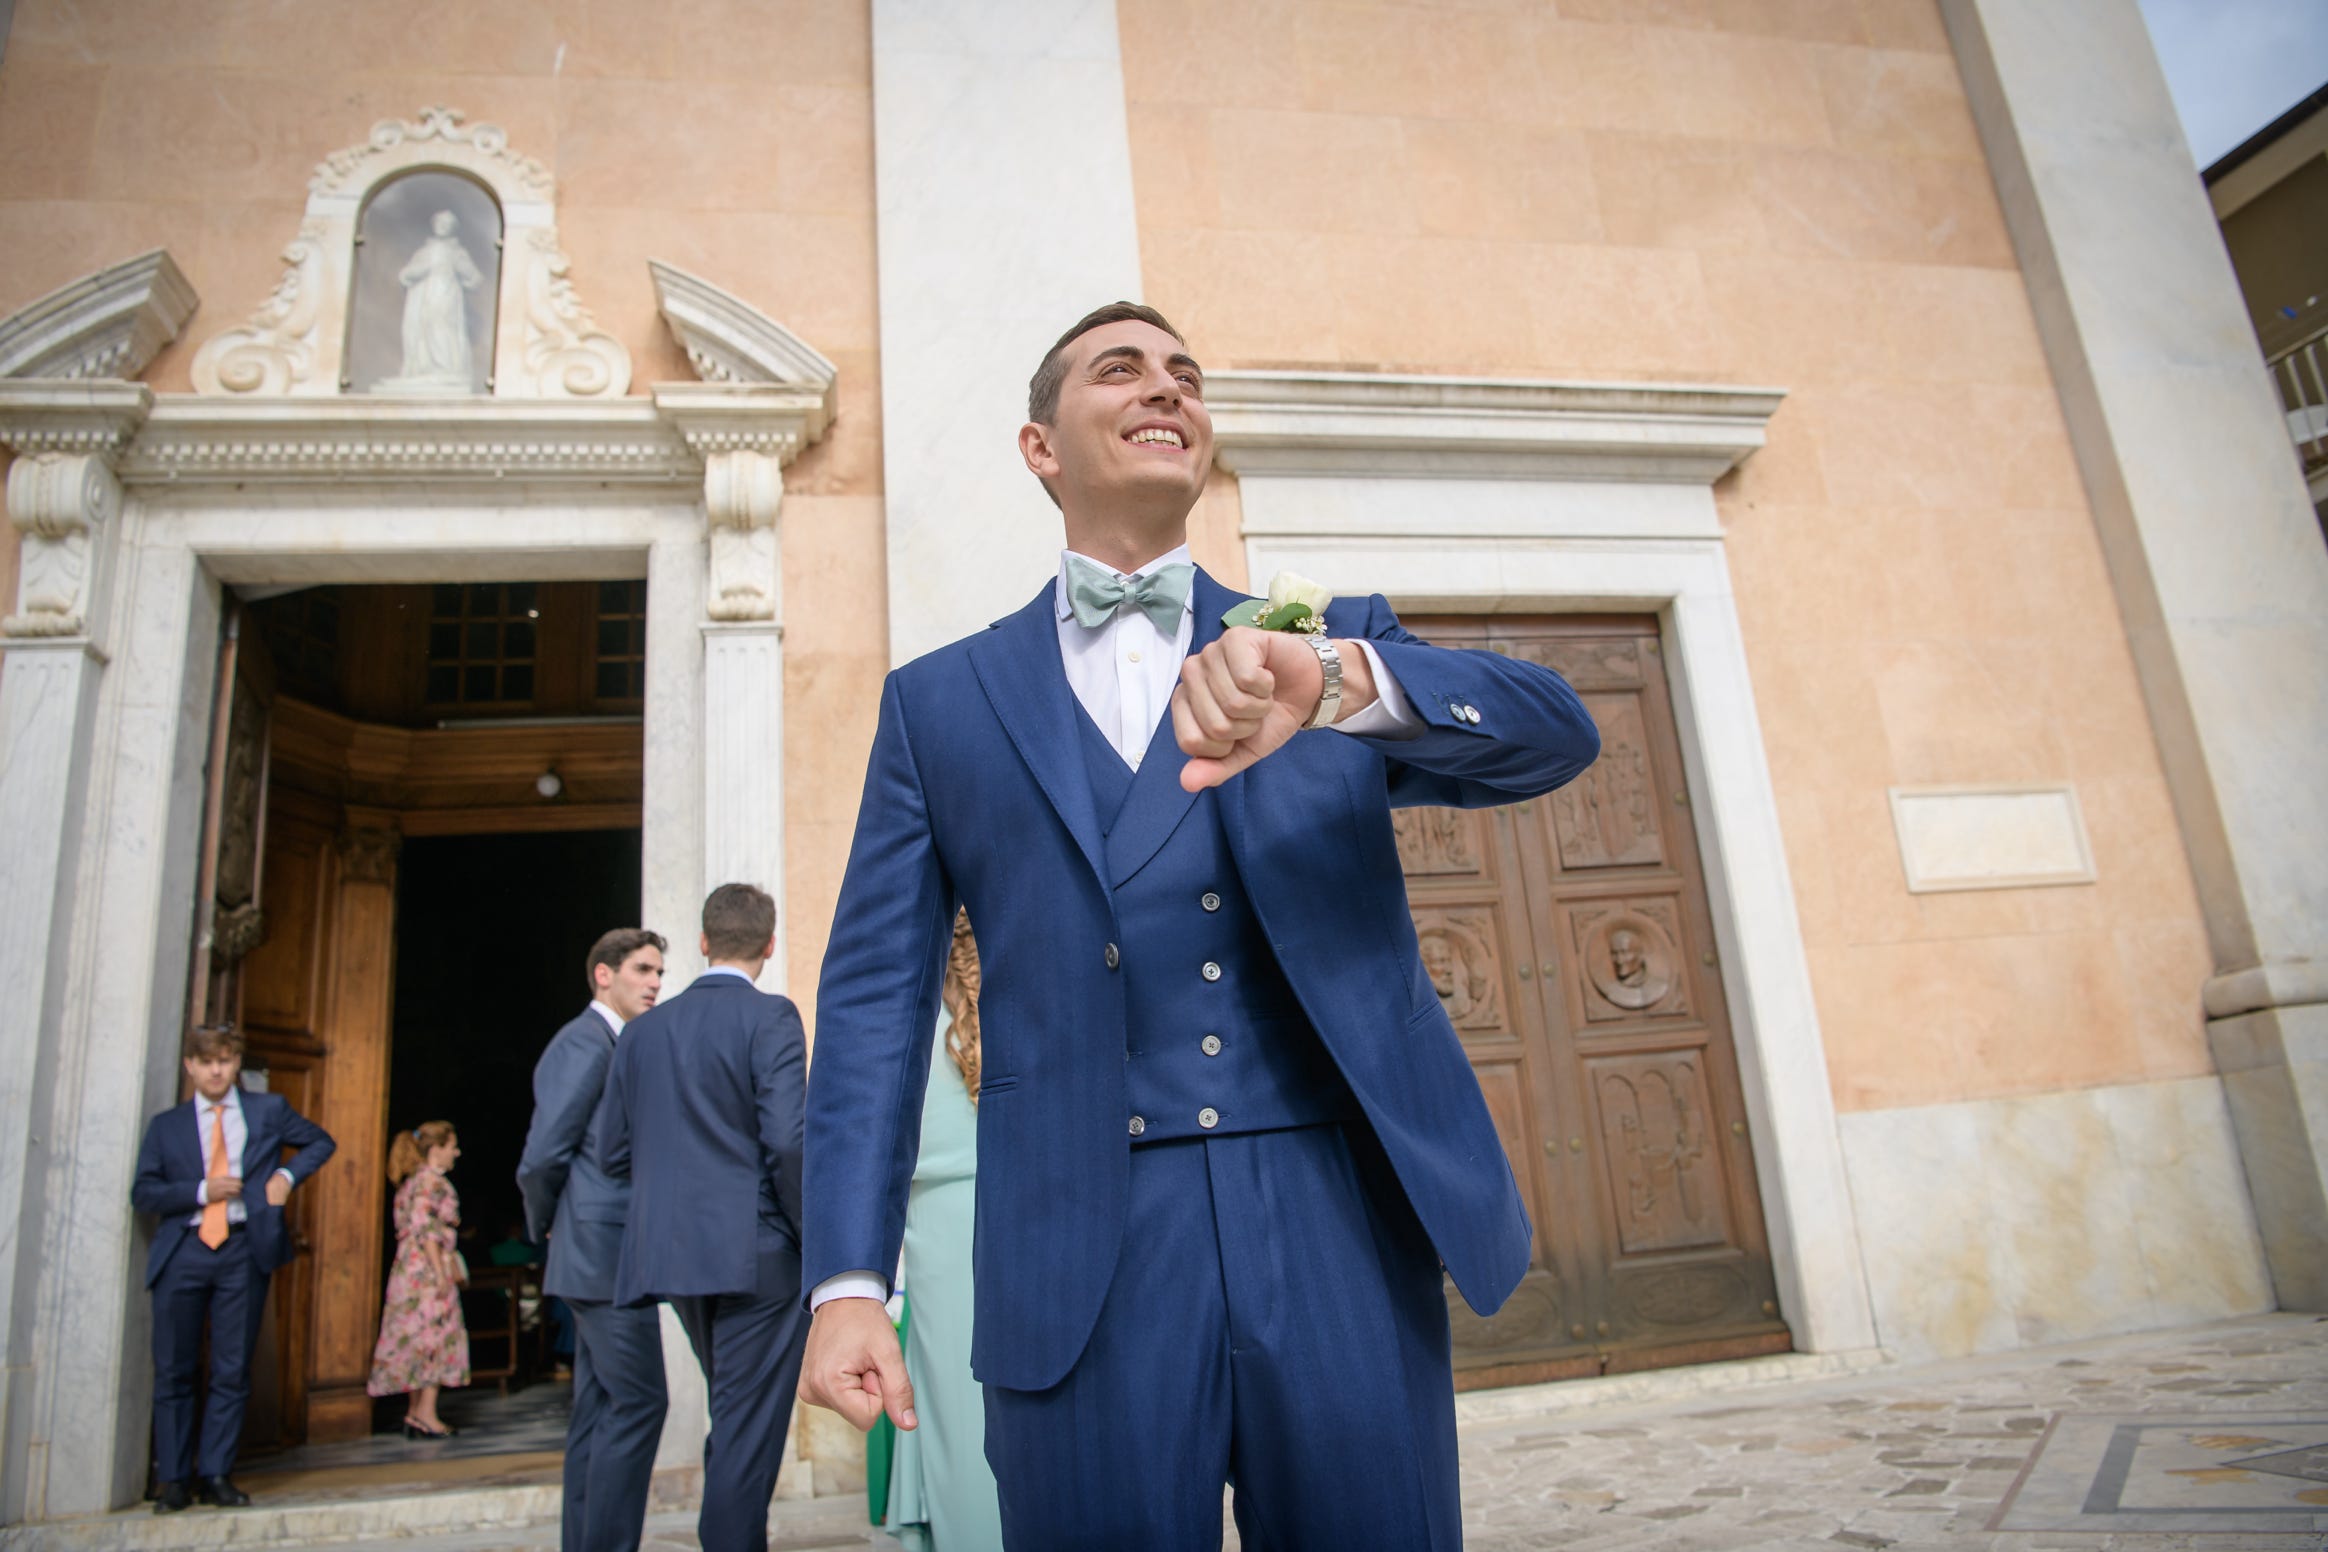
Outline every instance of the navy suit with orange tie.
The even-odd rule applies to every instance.
[[[192,1098],[152,1118],[143,1139],[132,1191],[133,1206],[161,1218],[150,1249],[145,1280],[154,1300],[154,1452],[157,1475],[164,1484],[225,1477],[233,1465],[249,1390],[249,1362],[272,1273],[293,1256],[284,1210],[267,1203],[262,1183],[280,1169],[295,1186],[310,1177],[336,1151],[333,1139],[278,1095],[231,1090],[221,1103],[236,1114],[223,1121],[230,1139],[239,1127],[244,1139],[236,1171],[248,1184],[217,1246],[206,1245],[197,1228],[205,1204],[209,1143],[217,1143],[208,1100]],[[208,1391],[197,1442],[194,1382],[207,1321],[210,1341]]]

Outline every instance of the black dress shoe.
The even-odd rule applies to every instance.
[[[221,1475],[202,1479],[197,1490],[201,1502],[221,1507],[240,1507],[250,1505],[251,1497],[234,1484],[229,1477]]]
[[[157,1514],[176,1512],[190,1507],[193,1502],[193,1497],[187,1481],[161,1481],[153,1501],[153,1512]]]

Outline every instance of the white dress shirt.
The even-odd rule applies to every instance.
[[[1080,552],[1063,551],[1054,593],[1058,635],[1066,677],[1080,705],[1129,766],[1137,771],[1161,720],[1165,718],[1194,632],[1193,588],[1170,638],[1137,606],[1120,606],[1109,620],[1094,628],[1074,620],[1067,567],[1068,557]],[[1376,702],[1333,723],[1331,730],[1354,736],[1399,739],[1416,737],[1422,729],[1403,692],[1370,643],[1356,642],[1368,661],[1377,692]],[[836,1297],[865,1297],[880,1301],[890,1296],[887,1281],[869,1269],[838,1274],[820,1283],[810,1294],[811,1310]],[[1192,561],[1185,543],[1127,574],[1085,555],[1081,558],[1124,581],[1165,565]]]
[[[247,1142],[247,1127],[239,1097],[240,1089],[238,1085],[230,1088],[222,1100],[215,1103],[197,1094],[195,1100],[200,1155],[205,1178],[197,1187],[197,1202],[208,1203],[207,1185],[218,1126],[223,1120],[228,1156],[228,1174],[241,1179]],[[226,1204],[229,1224],[240,1224],[247,1221],[247,1208],[242,1198],[238,1197]],[[296,1178],[284,1167],[274,1171],[296,1185]],[[203,1213],[198,1211],[188,1220],[191,1226],[199,1227]]]
[[[612,1036],[619,1038],[627,1021],[608,1004],[594,998],[590,1006],[608,1025]]]

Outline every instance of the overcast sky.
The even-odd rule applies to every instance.
[[[2202,170],[2328,81],[2328,0],[2139,0],[2196,161]]]

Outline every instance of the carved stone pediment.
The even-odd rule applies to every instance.
[[[838,372],[831,362],[775,320],[720,288],[660,260],[647,260],[665,322],[704,381],[735,384],[776,383],[831,391]]]
[[[37,300],[0,323],[0,378],[79,379],[135,379],[160,349],[175,338],[198,304],[194,289],[165,250],[155,249],[80,279]]]
[[[368,198],[391,179],[420,170],[451,170],[489,189],[503,220],[492,338],[478,345],[490,351],[489,394],[498,399],[622,397],[630,388],[631,365],[626,348],[599,325],[576,291],[556,232],[553,179],[543,163],[513,151],[498,125],[468,125],[459,111],[431,106],[412,120],[383,120],[363,143],[328,155],[312,175],[302,224],[282,255],[284,270],[274,290],[246,322],[206,341],[192,365],[195,392],[212,396],[315,397],[344,395],[349,309],[355,286],[357,237]]]

